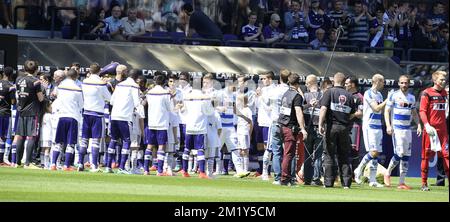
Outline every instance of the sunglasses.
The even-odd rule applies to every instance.
[[[275,20],[276,23],[278,23],[282,20]]]

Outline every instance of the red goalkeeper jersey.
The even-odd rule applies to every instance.
[[[438,91],[431,87],[424,90],[421,97],[420,104],[420,112],[419,110],[420,117],[423,123],[424,124],[428,123],[432,126],[438,130],[439,129],[446,130],[445,106],[446,102],[447,94],[445,90]]]

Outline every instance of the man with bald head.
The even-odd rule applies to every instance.
[[[358,167],[354,170],[355,176],[355,181],[359,184],[363,183],[360,178],[367,164],[370,162],[369,185],[375,187],[384,187],[376,181],[376,173],[378,165],[378,156],[382,151],[382,139],[383,135],[381,117],[382,119],[382,113],[387,101],[383,101],[383,97],[381,91],[384,87],[384,77],[380,74],[375,74],[372,78],[372,87],[364,93],[363,112],[363,135],[364,143],[367,153],[363,158]]]
[[[351,148],[351,141],[348,136],[350,133],[350,123],[356,110],[356,106],[354,102],[352,94],[344,89],[345,77],[343,73],[338,72],[334,76],[334,87],[324,92],[323,96],[320,102],[321,107],[319,117],[319,133],[324,136],[325,141],[323,165],[324,169],[324,187],[333,187],[337,171],[335,161],[337,155],[338,164],[342,186],[345,189],[349,189],[351,185],[352,181],[351,167],[348,160]]]

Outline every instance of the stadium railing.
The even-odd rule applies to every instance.
[[[264,42],[251,41],[237,40],[229,40],[225,42],[226,47],[227,46],[245,47],[257,47],[268,48],[269,46],[270,45]]]
[[[409,48],[407,52],[407,60],[409,61],[413,61],[412,55],[416,52],[420,52],[422,53],[427,52],[432,53],[436,56],[444,56],[441,58],[440,59],[444,61],[448,61],[449,53],[446,49],[427,49],[413,48]],[[431,60],[429,61],[425,61],[428,62],[432,62]],[[432,59],[437,59],[435,58],[429,58]],[[440,54],[442,55],[438,55],[438,53]],[[435,53],[437,54],[434,54]]]
[[[384,53],[384,51],[393,51],[395,55],[395,52],[400,52],[401,54],[401,55],[400,59],[402,60],[406,59],[406,54],[404,49],[403,48],[393,47],[364,47],[363,50],[364,53],[374,53],[372,52],[379,53]]]
[[[216,46],[220,46],[222,45],[222,41],[217,39],[196,38],[189,38],[185,37],[187,38],[181,38],[178,43],[180,44],[197,45],[205,45]]]
[[[274,48],[294,49],[311,49],[311,45],[306,43],[275,43],[271,46]]]

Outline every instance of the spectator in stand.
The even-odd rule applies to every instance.
[[[433,26],[433,30],[438,30],[439,25],[443,24],[448,22],[448,15],[445,14],[445,10],[443,2],[439,1],[436,1],[433,5],[433,7],[432,12],[426,17],[429,18],[432,22]]]
[[[255,12],[251,12],[249,16],[249,24],[248,24],[243,27],[242,28],[241,34],[244,40],[247,41],[264,41],[264,38],[262,34],[262,29],[263,27],[262,23],[259,23],[259,27],[255,26],[255,24],[257,20],[257,15]]]
[[[259,20],[256,22],[260,23],[264,23],[264,19],[267,14],[269,11],[269,0],[250,0],[249,2],[249,6],[251,10],[251,11],[256,13]]]
[[[108,25],[104,20],[105,20],[105,10],[103,9],[99,9],[98,16],[96,20],[96,26],[91,30],[89,35],[85,35],[86,39],[97,39],[99,38],[103,40],[110,40],[110,36],[106,34],[106,30],[109,30]]]
[[[185,26],[185,31],[188,37],[192,37],[194,31],[202,38],[222,40],[223,39],[223,35],[221,31],[217,25],[206,15],[202,11],[198,10],[194,11],[192,5],[187,3],[182,6],[182,10],[188,17],[188,23],[186,27]]]
[[[406,51],[410,48],[412,47],[412,36],[414,31],[417,8],[412,5],[410,5],[407,3],[403,3],[400,7],[400,12],[398,16],[398,22],[397,33],[398,41],[395,45],[395,47],[402,48]],[[397,57],[401,58],[398,51],[394,51]]]
[[[311,0],[311,8],[308,14],[308,20],[307,20],[309,28],[308,29],[309,36],[310,40],[315,38],[315,33],[317,29],[321,28],[324,30],[329,30],[330,24],[330,19],[325,13],[319,6],[319,0]],[[305,4],[304,6],[306,10],[308,8]]]
[[[293,0],[291,3],[291,11],[285,12],[284,16],[284,20],[287,37],[287,41],[295,43],[309,43],[308,33],[306,29],[308,26],[306,21],[308,16],[307,9],[305,14],[301,7],[302,3],[298,0]]]
[[[219,0],[219,4],[218,13],[217,23],[218,23],[221,29],[222,33],[232,33],[232,25],[231,23],[234,12],[234,0]]]
[[[88,17],[87,12],[85,8],[79,8],[80,22],[79,33],[80,39],[85,39],[84,36],[85,34],[89,34],[90,32],[94,27],[94,22]],[[71,31],[71,35],[73,38],[77,38],[77,18],[73,18],[70,23]]]
[[[107,28],[105,32],[110,35],[111,40],[117,40],[121,41],[125,40],[122,34],[123,34],[124,29],[122,25],[122,23],[120,19],[122,12],[120,6],[114,6],[112,9],[112,15],[104,20],[107,26],[105,27]]]
[[[327,47],[328,45],[328,44],[325,39],[325,30],[324,30],[320,28],[316,30],[316,34],[315,35],[316,37],[317,38],[310,42],[310,44],[313,50],[328,51]]]
[[[438,31],[438,38],[437,47],[438,49],[442,49],[446,51],[445,53],[440,53],[438,60],[443,62],[448,61],[448,49],[449,31],[449,27],[448,23],[444,23],[440,25]]]
[[[349,28],[349,39],[352,45],[356,46],[358,47],[360,52],[363,52],[365,46],[366,47],[368,43],[369,24],[370,22],[373,18],[368,12],[367,6],[363,5],[361,1],[355,1],[354,4],[354,13],[352,21]]]
[[[279,27],[281,20],[280,16],[277,14],[275,13],[271,15],[270,24],[265,27],[264,28],[263,33],[266,43],[271,44],[273,43],[282,41],[286,39],[286,37],[284,33],[282,33]]]
[[[384,41],[385,29],[383,21],[384,8],[378,8],[376,12],[376,18],[371,21],[370,26],[370,31],[369,46],[372,47],[384,47]]]
[[[397,36],[396,28],[399,22],[398,18],[400,13],[399,7],[397,2],[395,1],[391,1],[393,2],[389,2],[388,9],[384,14],[383,17],[383,24],[385,24],[385,30],[384,47],[389,48],[393,48],[395,43],[398,41]],[[391,50],[385,50],[385,54],[389,56],[393,56],[393,51]]]
[[[123,32],[122,34],[125,39],[129,41],[132,41],[134,36],[139,36],[145,34],[145,30],[144,23],[142,20],[137,18],[137,9],[133,8],[129,8],[131,9],[128,9],[128,17],[122,18],[121,20],[123,28]]]
[[[2,15],[2,18],[0,18],[0,28],[4,27],[5,28],[14,28],[12,22],[12,4],[11,0],[3,0],[1,1],[0,2],[0,11]]]
[[[431,19],[424,19],[421,23],[418,29],[414,34],[413,39],[413,48],[428,49],[439,49],[438,40],[438,36],[437,32],[433,31],[433,24]],[[438,55],[437,53],[433,52],[413,52],[411,60],[416,61],[435,61]]]
[[[340,28],[342,25],[343,31],[343,33],[341,29],[341,32],[338,43],[342,45],[349,45],[348,36],[349,25],[351,24],[352,20],[351,16],[349,16],[348,12],[344,9],[342,0],[336,0],[334,3],[334,10],[333,10],[329,12],[329,16],[331,20],[331,26],[336,29]]]
[[[251,12],[249,5],[249,0],[237,0],[237,10],[233,9],[232,10],[231,27],[232,25],[232,33],[238,36],[241,30],[239,29],[244,25],[247,20],[249,15]]]

